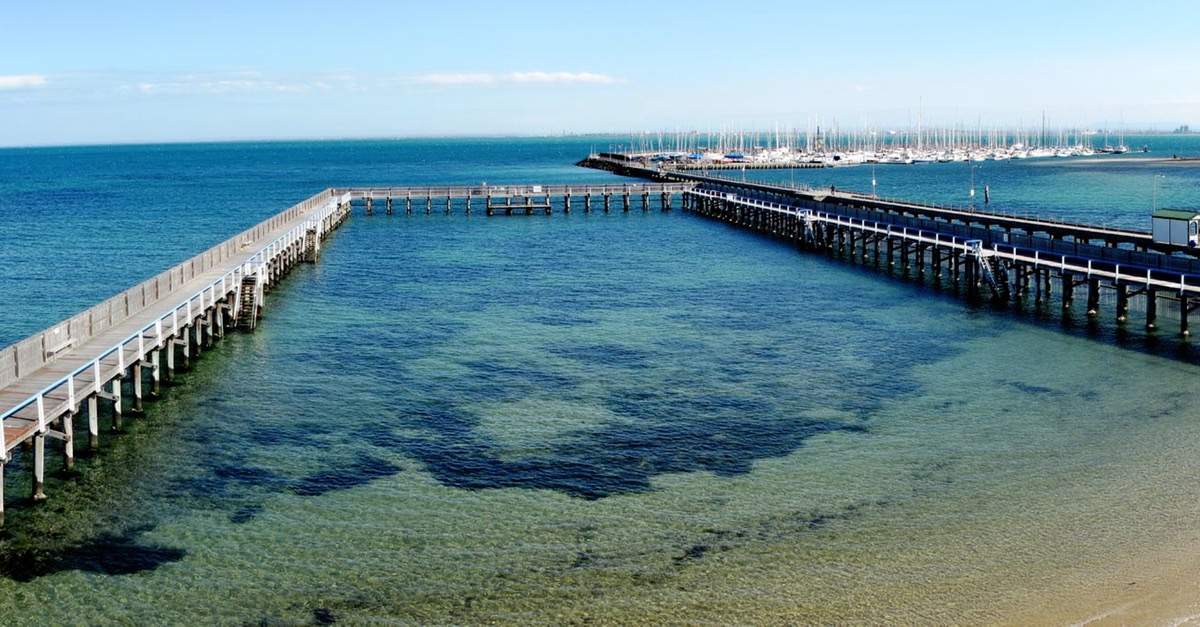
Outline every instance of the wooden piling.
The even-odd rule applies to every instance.
[[[113,418],[111,428],[112,431],[118,431],[122,428],[123,424],[122,395],[122,378],[118,376],[111,381],[112,407]]]
[[[69,410],[61,417],[61,429],[63,436],[63,456],[64,470],[69,471],[73,470],[75,462],[74,437],[74,410]]]
[[[1185,294],[1181,294],[1179,298],[1180,324],[1180,334],[1185,337],[1190,335],[1188,316],[1189,318],[1189,297]]]
[[[1074,282],[1072,273],[1064,271],[1061,275],[1062,297],[1061,296],[1062,308],[1064,314],[1068,313],[1072,305],[1074,288]]]
[[[142,370],[142,366],[139,361],[131,367],[132,373],[133,402],[132,411],[139,413],[143,412],[143,393]]]
[[[159,349],[151,352],[151,376],[152,380],[151,387],[151,395],[156,397],[160,395],[161,385],[161,373],[160,354],[163,350]]]
[[[33,438],[33,444],[34,456],[32,490],[31,499],[34,501],[44,501],[47,497],[44,491],[45,469],[45,433],[37,433]]]
[[[1146,323],[1145,325],[1147,330],[1155,330],[1157,321],[1157,290],[1149,287],[1146,292]]]
[[[99,424],[98,397],[93,393],[88,399],[88,422],[89,444],[89,449],[94,451],[99,448]]]

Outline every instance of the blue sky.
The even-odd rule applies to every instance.
[[[1198,2],[709,2],[373,2],[352,0],[315,2],[71,2],[39,2],[3,2],[0,14],[0,145],[266,138],[555,133],[652,129],[797,126],[817,118],[827,125],[907,125],[920,111],[926,123],[1033,124],[1045,109],[1053,124],[1200,125]]]

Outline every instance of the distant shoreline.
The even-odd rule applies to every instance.
[[[1052,165],[1059,166],[1083,166],[1103,164],[1108,165],[1116,164],[1146,166],[1200,167],[1200,156],[1191,156],[1185,155],[1177,157],[1149,157],[1127,156],[1111,157],[1113,156],[1077,158],[1062,160],[1042,160],[1031,162],[1031,165],[1044,166]]]

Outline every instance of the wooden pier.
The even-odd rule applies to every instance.
[[[734,162],[704,163],[683,162],[679,163],[670,163],[667,167],[676,171],[707,171],[730,170],[738,171],[753,170],[780,170],[803,169],[821,169],[836,166],[818,162],[789,162],[785,163],[765,162]]]
[[[323,239],[346,219],[350,211],[350,197],[325,190],[192,258],[73,317],[0,351],[0,524],[4,517],[3,471],[17,447],[28,446],[33,458],[32,500],[44,500],[46,439],[61,442],[65,468],[72,468],[76,457],[74,419],[86,407],[89,447],[98,446],[100,406],[110,407],[113,430],[119,429],[126,411],[141,412],[144,397],[159,394],[161,381],[234,328],[253,329],[264,307],[264,296],[297,262],[315,262]]]
[[[682,208],[844,258],[890,268],[895,266],[924,278],[927,273],[939,282],[945,278],[971,295],[988,294],[997,302],[1042,306],[1056,300],[1065,318],[1074,313],[1077,292],[1085,297],[1084,311],[1090,320],[1099,317],[1102,305],[1110,302],[1117,323],[1126,324],[1133,308],[1143,312],[1145,328],[1156,330],[1164,313],[1177,321],[1180,336],[1189,336],[1189,316],[1200,304],[1200,260],[1195,249],[1156,242],[1148,232],[892,200],[828,189],[795,188],[647,168],[625,161],[592,157],[580,164],[658,181],[689,181],[696,185],[684,195]]]
[[[397,213],[462,213],[468,215],[478,211],[490,216],[500,213],[505,215],[542,213],[549,214],[557,207],[561,213],[603,211],[629,211],[635,206],[648,210],[652,205],[669,209],[677,196],[695,185],[685,181],[664,183],[517,185],[360,188],[338,190],[334,192],[348,194],[363,205],[366,216],[381,212],[389,215]]]

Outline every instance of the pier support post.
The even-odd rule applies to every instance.
[[[405,202],[405,215],[412,215],[412,200],[411,195],[406,195]]]
[[[1074,283],[1072,274],[1069,272],[1063,272],[1061,276],[1062,294],[1062,309],[1065,314],[1069,312],[1073,299]]]
[[[74,418],[75,412],[69,409],[61,418],[61,427],[63,435],[64,469],[68,471],[73,470],[75,462],[74,437]]]
[[[1087,310],[1088,317],[1096,317],[1099,312],[1099,280],[1095,278],[1088,278]]]
[[[373,198],[369,196],[365,200],[365,213],[369,216],[373,215]]]
[[[94,393],[88,399],[88,422],[89,444],[89,449],[94,451],[99,448],[99,429],[98,398]]]
[[[1181,294],[1179,298],[1180,318],[1180,334],[1185,337],[1190,335],[1188,318],[1189,310],[1189,298],[1187,295]]]
[[[585,194],[584,199],[584,208],[585,214],[591,212],[591,192]]]
[[[469,192],[465,199],[464,210],[466,215],[470,216],[471,212],[471,197]]]
[[[121,430],[123,422],[122,398],[122,377],[118,376],[112,380],[111,387],[111,392],[113,396],[113,420],[111,429],[115,432]]]
[[[571,195],[569,192],[564,195],[563,200],[563,214],[569,214],[571,210]]]
[[[623,212],[628,213],[630,209],[630,196],[628,192],[625,192],[622,196],[622,206]]]
[[[133,392],[134,395],[132,411],[139,413],[143,412],[143,394],[142,367],[140,362],[132,366]]]
[[[445,207],[445,215],[450,215],[452,212],[452,197],[448,194],[446,198]]]
[[[1121,283],[1115,286],[1117,298],[1116,311],[1116,319],[1118,323],[1122,323],[1126,322],[1128,315],[1128,285]]]
[[[151,352],[151,395],[156,397],[160,395],[161,383],[161,371],[160,358],[161,348]]]
[[[964,259],[965,281],[968,295],[974,295],[978,286],[976,277],[977,273],[977,261],[974,255],[967,255]]]
[[[31,497],[33,501],[43,501],[47,498],[44,492],[45,462],[45,434],[39,433],[34,436],[33,441],[34,456],[33,473],[32,492]]]
[[[386,199],[386,215],[393,215],[393,199],[390,195]]]
[[[611,196],[608,192],[603,195],[603,209],[605,213],[610,213]]]
[[[1157,291],[1153,288],[1147,288],[1146,295],[1146,330],[1153,330],[1156,328],[1157,316]]]
[[[941,249],[934,245],[932,252],[932,262],[934,270],[934,277],[939,281],[942,279],[942,268]]]
[[[895,265],[894,257],[895,241],[893,238],[889,237],[887,241],[887,249],[886,253],[887,257],[887,262],[890,267]]]
[[[426,209],[425,211],[426,215],[430,215],[432,211],[432,199],[430,195],[427,195],[426,202]]]

